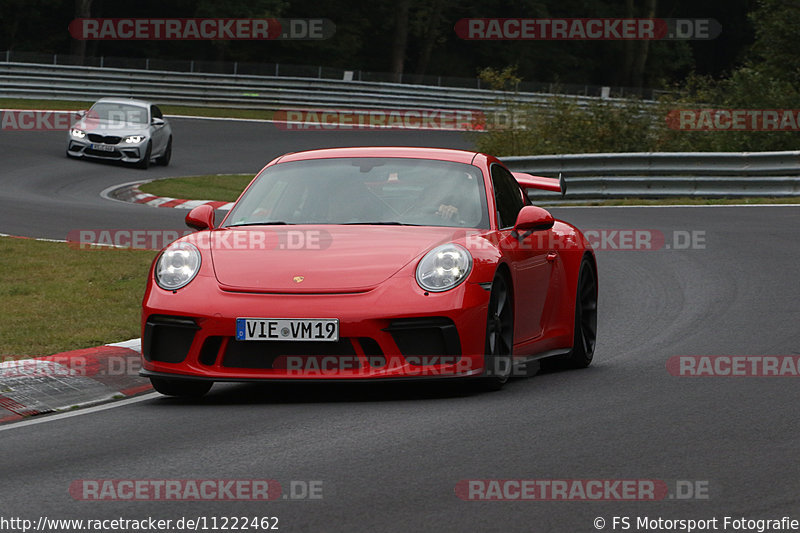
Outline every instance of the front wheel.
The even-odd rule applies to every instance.
[[[495,277],[492,286],[488,308],[485,347],[485,357],[483,382],[487,390],[500,390],[508,380],[511,374],[513,363],[513,312],[512,299],[509,285],[503,275],[498,273]]]
[[[137,163],[137,167],[145,170],[149,168],[152,154],[152,143],[148,142],[145,153],[142,159]]]
[[[597,323],[597,280],[595,270],[590,260],[584,258],[581,264],[576,293],[576,300],[573,347],[567,358],[567,364],[573,368],[586,368],[592,363],[596,343]]]
[[[166,147],[163,155],[157,158],[156,157],[156,161],[159,165],[164,166],[168,166],[171,159],[172,149],[172,137],[170,136]]]
[[[187,398],[198,398],[204,396],[211,388],[214,382],[186,379],[174,379],[151,377],[150,380],[153,387],[156,391],[164,395]]]

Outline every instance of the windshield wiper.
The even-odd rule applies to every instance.
[[[294,225],[283,221],[265,221],[263,222],[247,222],[243,223],[233,224],[226,225],[226,227],[234,227],[249,226],[272,225]]]

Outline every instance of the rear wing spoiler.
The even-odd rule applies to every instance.
[[[512,172],[514,177],[522,188],[526,190],[526,192],[531,189],[548,190],[546,191],[560,192],[562,196],[566,194],[567,188],[566,183],[563,177],[559,172],[559,178],[550,178],[533,175],[521,172]]]

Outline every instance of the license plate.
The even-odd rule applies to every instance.
[[[236,318],[236,340],[269,340],[292,341],[339,341],[339,319],[278,319],[256,318]]]
[[[95,150],[111,152],[115,149],[113,146],[102,144],[91,144],[91,148]]]

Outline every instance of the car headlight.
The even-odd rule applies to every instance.
[[[138,143],[142,142],[145,138],[145,136],[143,135],[131,135],[133,136],[128,136],[124,138],[124,142],[127,143]]]
[[[452,243],[439,246],[427,253],[418,264],[416,271],[416,280],[422,289],[432,292],[442,292],[454,288],[466,279],[471,270],[473,261],[470,253],[462,246]]]
[[[70,133],[73,137],[81,139],[85,137],[86,133],[82,130],[77,128],[71,128]]]
[[[156,264],[155,271],[155,279],[159,287],[166,290],[176,290],[185,286],[196,276],[201,264],[201,255],[195,244],[180,242],[171,245],[162,252]]]

